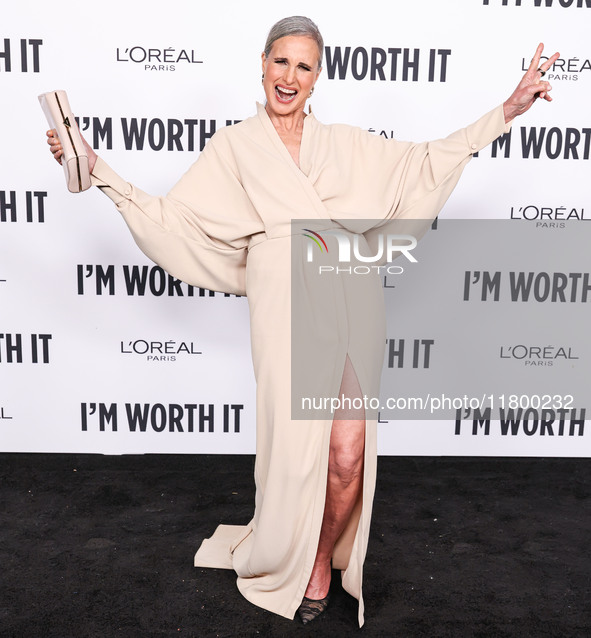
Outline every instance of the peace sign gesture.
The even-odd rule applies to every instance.
[[[547,70],[551,68],[553,64],[558,58],[560,54],[557,52],[550,58],[541,64],[540,61],[544,46],[541,42],[538,46],[530,65],[528,69],[513,93],[503,105],[506,123],[510,121],[530,108],[537,98],[542,98],[548,101],[553,101],[548,93],[552,88],[548,82],[541,80]]]

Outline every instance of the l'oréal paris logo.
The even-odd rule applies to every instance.
[[[513,360],[522,362],[527,367],[532,366],[536,367],[541,366],[553,366],[556,362],[580,359],[573,352],[573,347],[550,345],[529,345],[519,344],[517,345],[505,345],[500,347],[500,358]]]
[[[173,47],[162,48],[146,47],[137,45],[130,47],[117,47],[116,54],[116,61],[132,63],[142,66],[144,71],[176,71],[182,64],[203,64],[202,60],[197,59],[196,52],[192,49],[177,49]]]
[[[183,355],[197,355],[202,354],[193,342],[178,342],[174,340],[160,341],[150,341],[142,339],[120,341],[120,353],[127,354],[145,356],[146,361],[155,362],[160,362],[164,361],[173,362]]]
[[[536,228],[555,229],[566,228],[567,222],[580,221],[591,221],[591,217],[587,216],[583,207],[561,206],[546,206],[533,204],[529,204],[524,206],[512,206],[510,212],[510,220],[523,220],[534,222]]]
[[[325,230],[321,233],[308,229],[303,229],[303,234],[309,241],[307,246],[306,259],[307,263],[313,263],[315,253],[328,254],[329,248],[326,240],[334,237],[337,242],[337,249],[335,257],[339,264],[350,264],[347,266],[319,265],[319,274],[327,273],[340,274],[401,274],[403,270],[402,266],[393,266],[389,262],[402,255],[411,263],[417,263],[417,259],[410,253],[417,245],[417,240],[414,236],[406,234],[378,234],[377,239],[377,246],[375,254],[367,255],[362,253],[360,245],[360,235],[338,230]],[[386,262],[388,265],[379,265],[375,262]]]
[[[544,80],[553,81],[578,81],[587,75],[591,76],[591,60],[588,58],[569,57],[571,58],[559,58],[546,73]],[[525,72],[530,65],[526,58],[522,58],[522,70]],[[541,63],[549,59],[545,56],[542,56]]]

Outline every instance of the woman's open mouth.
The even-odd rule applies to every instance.
[[[279,86],[275,86],[275,93],[278,100],[283,103],[288,103],[294,100],[298,92],[294,89],[290,89],[285,87]]]

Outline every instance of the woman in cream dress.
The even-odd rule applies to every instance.
[[[332,568],[341,570],[343,587],[359,601],[359,625],[363,625],[362,570],[367,547],[376,471],[376,420],[362,410],[337,410],[331,418],[291,419],[291,296],[292,251],[303,251],[303,239],[293,241],[292,220],[313,220],[317,231],[334,228],[362,234],[370,245],[378,230],[375,220],[432,219],[439,212],[471,156],[507,130],[512,118],[527,110],[538,97],[548,99],[549,84],[540,79],[559,54],[539,65],[543,46],[539,46],[529,69],[510,98],[475,123],[439,141],[415,144],[387,140],[351,126],[322,124],[304,110],[321,71],[323,43],[315,24],[305,17],[284,18],[272,28],[261,58],[266,105],[258,105],[256,116],[217,132],[196,161],[165,198],[150,196],[121,178],[87,146],[92,182],[116,204],[141,249],[168,272],[192,285],[247,296],[250,310],[252,350],[257,387],[257,451],[255,471],[256,497],[253,519],[245,526],[220,525],[211,538],[204,540],[195,557],[195,566],[234,568],[239,590],[250,602],[291,619],[298,609],[305,623],[326,608]],[[313,298],[306,303],[321,325],[316,334],[325,364],[322,374],[331,393],[355,398],[374,393],[383,358],[384,332],[378,286],[361,292],[341,281],[328,290],[329,304]],[[61,146],[53,131],[47,131],[53,157],[60,161]]]

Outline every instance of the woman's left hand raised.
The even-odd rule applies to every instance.
[[[548,93],[552,88],[549,82],[541,80],[546,71],[548,71],[559,57],[558,51],[540,65],[540,61],[544,46],[541,42],[538,46],[530,65],[528,69],[513,93],[503,105],[504,109],[505,121],[508,122],[527,111],[538,98],[542,98],[548,101],[553,101]]]

